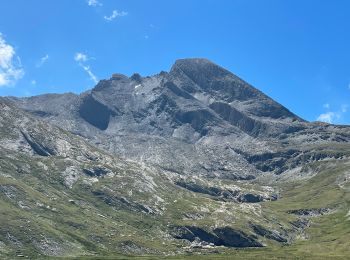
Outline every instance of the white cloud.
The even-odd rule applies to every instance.
[[[21,63],[19,58],[16,54],[14,49],[11,45],[7,44],[3,37],[1,33],[0,34],[0,87],[3,86],[7,86],[12,85],[18,80],[23,77],[24,73],[24,71],[22,68]]]
[[[90,6],[95,6],[93,7],[98,6],[102,6],[102,3],[97,0],[87,0],[87,4]]]
[[[341,108],[337,111],[328,111],[325,113],[320,114],[317,119],[317,121],[320,121],[328,123],[335,123],[344,117],[345,114],[347,113],[349,105],[347,104],[343,104],[339,107]],[[324,108],[329,109],[330,107],[328,103],[323,105]]]
[[[335,118],[336,119],[339,118],[339,114],[334,112],[327,112],[323,114],[321,114],[318,116],[317,121],[319,121],[329,123],[333,123]]]
[[[86,54],[78,52],[79,53],[76,53],[74,57],[75,61],[80,62],[86,62],[88,60],[88,56]]]
[[[98,80],[94,73],[91,71],[90,66],[84,64],[85,62],[89,60],[89,58],[86,54],[79,52],[77,52],[74,56],[74,60],[78,62],[79,66],[83,68],[87,73],[92,81],[96,84],[97,84]]]
[[[41,58],[40,57],[40,61],[38,63],[37,61],[36,67],[38,68],[42,66],[48,61],[49,57],[49,55],[47,54]]]
[[[128,15],[128,13],[124,11],[118,12],[120,11],[114,10],[113,9],[112,15],[108,16],[104,16],[104,19],[108,21],[111,21],[118,17],[122,17]]]
[[[32,85],[36,85],[37,81],[36,83],[36,80],[32,80],[31,83]]]

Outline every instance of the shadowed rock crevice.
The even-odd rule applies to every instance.
[[[239,196],[238,199],[239,202],[252,203],[256,203],[264,201],[264,198],[260,195],[254,194],[250,194],[251,193],[247,194],[244,194]]]
[[[138,202],[132,201],[124,197],[120,196],[116,196],[116,195],[104,190],[93,190],[92,193],[96,197],[101,200],[108,205],[113,207],[117,210],[121,210],[132,211],[141,212],[149,214],[155,214],[155,211],[151,208]]]
[[[259,129],[264,127],[263,126],[260,122],[256,122],[255,120],[250,118],[247,116],[226,103],[220,102],[213,102],[209,107],[213,110],[222,118],[227,121],[231,124],[238,127],[243,131],[249,134],[249,135],[256,136],[259,134]]]
[[[172,92],[178,96],[183,98],[186,99],[195,99],[190,94],[176,86],[173,82],[167,81],[169,82],[164,83],[164,87],[168,89]]]
[[[148,109],[149,110],[155,110],[158,115],[163,112],[167,112],[167,113],[171,114],[178,109],[176,102],[166,94],[161,94],[159,97],[149,104]]]
[[[256,203],[264,201],[273,201],[277,200],[278,196],[276,194],[272,194],[268,196],[263,196],[258,194],[248,193],[243,193],[242,191],[236,190],[223,189],[218,187],[209,187],[192,182],[186,182],[181,180],[175,182],[175,184],[190,191],[197,193],[205,194],[213,197],[213,199],[223,201],[231,201],[243,203]]]
[[[29,134],[22,131],[21,132],[24,138],[30,146],[35,154],[42,156],[50,156],[55,155],[57,154],[55,150],[43,144],[37,140]]]
[[[244,233],[245,232],[235,230],[229,227],[216,228],[210,232],[207,231],[202,228],[193,226],[179,226],[173,228],[171,232],[174,238],[179,239],[184,239],[192,242],[198,239],[205,242],[213,244],[217,246],[236,247],[240,248],[247,247],[262,247],[263,245],[252,237]]]
[[[205,194],[213,196],[221,196],[223,192],[224,191],[219,188],[215,187],[206,187],[193,182],[190,182],[178,181],[174,183],[179,186],[194,192],[199,193]]]
[[[203,109],[199,109],[201,110],[186,111],[182,111],[177,113],[176,115],[176,119],[182,123],[186,124],[190,124],[192,128],[198,132],[202,135],[206,135],[207,131],[206,127],[214,124],[218,121],[213,114],[209,112],[210,111]]]
[[[93,167],[89,168],[84,168],[83,171],[85,174],[91,177],[100,177],[105,175],[109,173],[110,172],[112,172],[109,169],[101,167]]]
[[[278,242],[285,243],[287,242],[287,239],[281,235],[276,231],[272,231],[265,228],[263,226],[257,225],[252,224],[251,226],[253,230],[256,234]]]
[[[341,159],[347,157],[347,152],[343,151],[321,150],[305,150],[305,151],[294,149],[289,149],[283,150],[276,152],[270,152],[259,154],[248,154],[238,149],[233,148],[232,150],[236,153],[242,155],[248,163],[253,165],[259,170],[263,172],[273,172],[278,175],[290,169],[295,168],[304,164],[322,160],[327,159]]]
[[[56,114],[49,112],[38,110],[31,110],[27,111],[27,112],[31,113],[36,116],[40,117],[44,117],[57,116]]]
[[[301,216],[308,217],[312,217],[319,216],[331,213],[332,211],[331,209],[327,208],[319,208],[317,209],[303,209],[289,210],[287,213],[296,215]]]
[[[106,106],[103,104],[94,99],[92,95],[87,95],[82,101],[82,102],[79,108],[79,115],[86,121],[97,128],[101,130],[106,130],[108,127],[111,115],[112,116],[116,114]]]

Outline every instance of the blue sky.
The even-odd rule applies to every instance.
[[[300,116],[311,121],[318,119],[340,124],[350,124],[350,64],[350,21],[349,17],[350,1],[314,0],[181,0],[121,0],[0,0],[0,95],[27,96],[50,92],[72,92],[79,93],[93,87],[99,79],[109,78],[112,73],[119,72],[130,76],[135,71],[145,76],[168,70],[176,59],[188,57],[205,57],[228,69],[267,94]]]

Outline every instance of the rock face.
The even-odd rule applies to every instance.
[[[81,135],[100,147],[124,158],[144,161],[167,170],[189,175],[204,175],[230,179],[243,179],[258,176],[263,172],[273,171],[279,173],[294,168],[303,163],[336,156],[340,157],[344,154],[333,155],[327,151],[321,154],[308,147],[331,141],[346,142],[350,140],[350,133],[348,128],[308,123],[227,70],[205,59],[182,59],[175,62],[169,73],[164,72],[151,77],[141,77],[138,73],[130,77],[120,74],[114,74],[110,80],[101,80],[92,90],[79,95],[70,94],[54,95],[46,95],[28,98],[9,98],[18,106],[34,115],[74,133]]]
[[[227,70],[205,59],[180,59],[168,71],[152,76],[143,77],[136,73],[130,77],[117,73],[107,80],[102,80],[92,89],[80,94],[47,94],[28,98],[0,97],[0,208],[5,210],[0,215],[0,254],[12,259],[15,255],[34,256],[43,255],[61,256],[126,253],[135,254],[165,254],[182,253],[191,249],[258,247],[291,243],[300,238],[308,239],[307,230],[318,217],[325,218],[320,226],[324,231],[316,234],[329,234],[335,218],[325,219],[336,212],[348,219],[349,184],[347,180],[350,154],[350,127],[307,122]],[[332,234],[321,241],[336,241],[332,238],[339,236],[342,241],[350,241],[347,237],[348,231],[343,234]]]
[[[285,243],[287,242],[287,239],[280,235],[278,232],[269,230],[261,226],[257,225],[252,225],[252,227],[255,233],[259,235],[267,238],[270,239],[274,240],[278,242]]]
[[[188,226],[186,227],[178,227],[174,228],[174,232],[173,236],[177,239],[183,239],[188,240],[192,242],[199,239],[208,243],[211,243],[217,246],[238,247],[262,247],[262,245],[253,238],[239,231],[236,231],[229,227],[216,228],[211,232],[206,231],[203,229],[196,227]]]

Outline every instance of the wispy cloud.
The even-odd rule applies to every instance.
[[[339,107],[341,108],[337,111],[328,111],[319,115],[316,120],[319,121],[323,122],[330,123],[330,124],[335,123],[344,117],[345,113],[347,113],[349,105],[347,104],[343,104]],[[330,107],[331,106],[327,103],[323,105],[324,108],[329,109]]]
[[[329,111],[329,112],[324,113],[319,115],[317,119],[317,121],[319,121],[329,123],[333,123],[335,119],[337,119],[341,116],[338,113]]]
[[[82,64],[80,66],[87,72],[91,80],[96,84],[98,83],[97,77],[94,75],[89,66],[86,66]]]
[[[36,85],[37,81],[36,83],[36,80],[32,80],[31,83],[32,85]]]
[[[95,6],[93,7],[98,6],[102,6],[102,3],[97,0],[87,0],[87,4],[90,6]]]
[[[120,12],[116,10],[113,10],[112,15],[108,16],[104,16],[104,19],[108,21],[112,21],[118,17],[120,17],[127,16],[128,14],[128,12],[122,11]]]
[[[86,54],[79,52],[78,52],[74,55],[74,59],[77,63],[78,61],[79,66],[83,68],[85,72],[89,75],[90,79],[96,84],[98,83],[98,80],[94,73],[91,71],[90,66],[85,64],[89,59],[89,58]]]
[[[74,57],[75,61],[80,62],[86,62],[88,59],[87,55],[83,53],[77,52],[79,53],[76,53]]]
[[[15,84],[16,81],[23,77],[24,73],[24,71],[22,68],[20,59],[16,54],[14,49],[11,45],[7,44],[1,33],[0,34],[0,87],[3,86],[9,86]]]
[[[49,55],[47,54],[41,58],[40,59],[37,63],[36,66],[38,68],[42,66],[48,61],[49,57]]]

